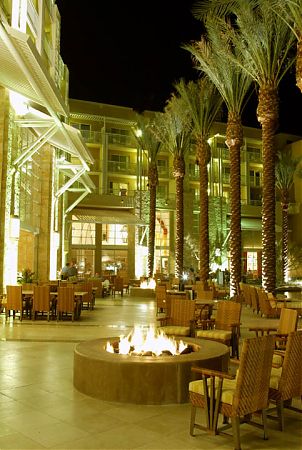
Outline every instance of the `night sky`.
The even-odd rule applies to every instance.
[[[56,0],[61,16],[61,55],[69,70],[70,84],[69,96],[72,98],[130,107],[138,111],[148,110],[161,111],[173,89],[173,84],[183,77],[188,80],[197,78],[200,74],[192,65],[190,53],[182,49],[180,45],[199,38],[202,32],[201,23],[193,18],[190,10],[195,0],[152,0],[148,2],[141,0],[85,0]],[[302,95],[295,85],[294,70],[280,86],[280,131],[302,135]],[[255,96],[250,103],[243,117],[243,125],[258,126],[255,110],[257,103]]]

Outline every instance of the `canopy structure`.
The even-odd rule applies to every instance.
[[[73,219],[82,222],[90,222],[108,224],[113,224],[146,225],[140,218],[128,210],[108,209],[81,209],[75,208],[72,212]]]

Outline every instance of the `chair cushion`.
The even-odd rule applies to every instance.
[[[282,371],[282,367],[277,368],[273,367],[271,371],[270,382],[270,388],[272,388],[278,390],[280,380]]]
[[[231,339],[232,333],[231,331],[223,330],[218,330],[212,329],[214,330],[196,330],[196,337],[204,338],[219,339],[223,340],[227,340]]]
[[[167,326],[159,327],[157,329],[158,331],[162,331],[167,335],[187,336],[190,336],[190,331],[191,333],[190,327],[182,326],[177,326],[169,325],[171,326]]]
[[[223,403],[232,404],[233,400],[233,398],[236,386],[236,379],[232,380],[225,379],[223,380],[222,391],[221,400]],[[203,380],[197,380],[189,383],[189,391],[202,395],[204,395],[204,387]],[[215,387],[218,387],[218,380],[216,377],[215,382]],[[208,384],[208,386],[210,382],[210,378],[207,379]],[[215,398],[216,396],[216,390],[215,392]],[[210,390],[209,393],[210,395]]]
[[[282,356],[275,354],[273,355],[273,359],[272,363],[274,368],[279,368],[281,367],[283,363],[283,359]]]

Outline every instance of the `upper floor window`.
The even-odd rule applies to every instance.
[[[71,123],[70,125],[75,128],[81,131],[89,131],[91,130],[91,126],[88,124],[72,122]]]
[[[167,174],[168,168],[168,161],[165,159],[158,159],[157,162],[157,167],[159,176]]]

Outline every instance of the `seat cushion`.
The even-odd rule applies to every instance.
[[[232,380],[224,379],[223,382],[221,400],[223,403],[232,404],[233,400],[233,398],[236,386],[236,379]],[[192,392],[202,395],[204,395],[204,385],[203,380],[197,380],[189,383],[189,391]],[[215,387],[218,387],[218,378],[216,378],[215,381]],[[210,378],[206,379],[210,390]],[[215,392],[215,398],[216,396],[216,390]],[[210,395],[210,391],[209,389],[209,393]]]
[[[172,326],[168,326],[158,327],[157,329],[158,331],[162,331],[167,335],[187,336],[190,336],[190,331],[191,333],[190,327],[182,326],[176,326],[170,325]]]
[[[211,330],[196,330],[196,337],[205,338],[217,339],[222,340],[227,340],[231,339],[232,333],[231,331],[223,330],[218,330],[215,329]]]
[[[275,354],[273,355],[273,359],[272,363],[274,368],[280,368],[282,366],[283,362],[283,360],[282,356],[278,355],[279,354]]]
[[[277,368],[273,367],[271,371],[270,382],[270,388],[272,388],[278,390],[280,380],[282,371],[282,367]]]

